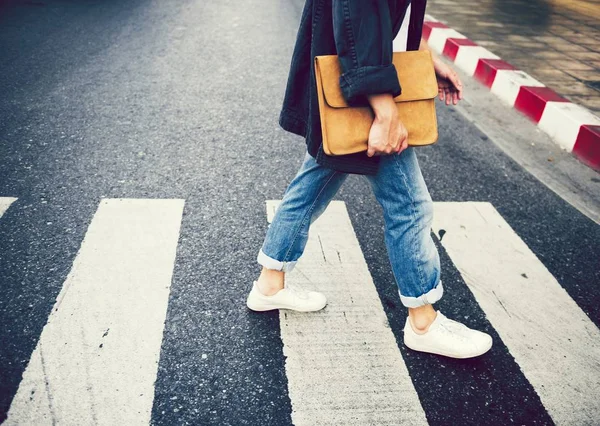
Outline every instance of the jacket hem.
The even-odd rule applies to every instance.
[[[279,123],[282,128],[287,131],[306,138],[307,130],[307,125],[306,120],[299,115],[295,111],[288,109],[284,108],[281,112],[279,119]]]

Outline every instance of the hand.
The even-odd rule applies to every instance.
[[[463,89],[462,83],[455,71],[439,59],[435,57],[434,62],[434,67],[438,84],[438,95],[440,100],[445,100],[446,105],[450,105],[451,102],[455,106],[463,97],[462,93]]]
[[[405,127],[398,117],[397,107],[391,94],[381,94],[369,96],[369,101],[375,114],[375,118],[372,124],[369,135],[367,155],[371,157],[375,155],[384,155],[403,152],[408,146],[408,133]]]

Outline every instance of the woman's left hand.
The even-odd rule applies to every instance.
[[[434,65],[438,86],[438,95],[440,100],[445,100],[446,105],[452,104],[456,105],[462,98],[463,85],[455,71],[450,67],[439,59],[435,57],[434,61]]]

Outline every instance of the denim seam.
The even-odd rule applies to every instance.
[[[408,184],[406,176],[399,164],[398,155],[394,155],[394,161],[398,168],[402,177],[403,181],[410,199],[411,205],[411,212],[414,225],[418,223],[415,212],[416,211],[414,199],[409,185]],[[424,273],[419,259],[414,259],[417,266],[422,294],[423,296],[426,292],[424,289]],[[417,239],[416,238],[416,233],[411,225],[410,230],[413,240]]]
[[[309,214],[313,211],[316,204],[319,198],[325,189],[333,178],[338,172],[334,171],[327,181],[323,185],[319,191],[313,202],[307,211],[304,216],[301,224],[298,228],[294,235],[294,237],[284,257],[283,262],[289,261],[288,258],[292,250],[300,232],[306,223],[307,219],[310,215]]]
[[[324,2],[323,0],[321,0],[321,1],[317,3],[316,9],[314,13],[312,26],[312,30],[314,31],[320,19],[323,14]]]
[[[350,8],[349,1],[347,0],[343,2],[344,16],[344,22],[345,30],[350,41],[350,49],[349,49],[352,59],[354,67],[358,67],[359,65],[356,50],[352,25],[350,12]]]

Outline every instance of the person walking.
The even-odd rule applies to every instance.
[[[431,306],[443,296],[439,255],[430,233],[433,215],[432,200],[420,170],[414,148],[408,146],[407,130],[399,118],[393,98],[401,93],[401,82],[392,63],[393,41],[399,31],[410,3],[411,9],[408,29],[407,50],[429,49],[421,36],[427,0],[306,0],[301,19],[279,122],[283,129],[306,138],[307,150],[299,172],[288,186],[256,258],[262,269],[247,298],[247,308],[256,311],[287,309],[305,312],[322,310],[327,304],[325,295],[288,286],[285,282],[285,274],[291,271],[304,251],[310,226],[326,208],[350,173],[366,176],[383,211],[385,226],[385,243],[402,304],[409,309],[404,329],[404,342],[410,349],[457,358],[468,358],[481,355],[492,347],[492,339],[488,334],[472,329],[443,315]],[[338,54],[342,70],[340,85],[345,99],[349,105],[369,105],[375,114],[370,131],[367,151],[348,155],[329,156],[323,150],[314,68],[314,56]],[[440,60],[433,57],[440,97],[447,105],[456,104],[462,97],[462,84],[454,71]]]

